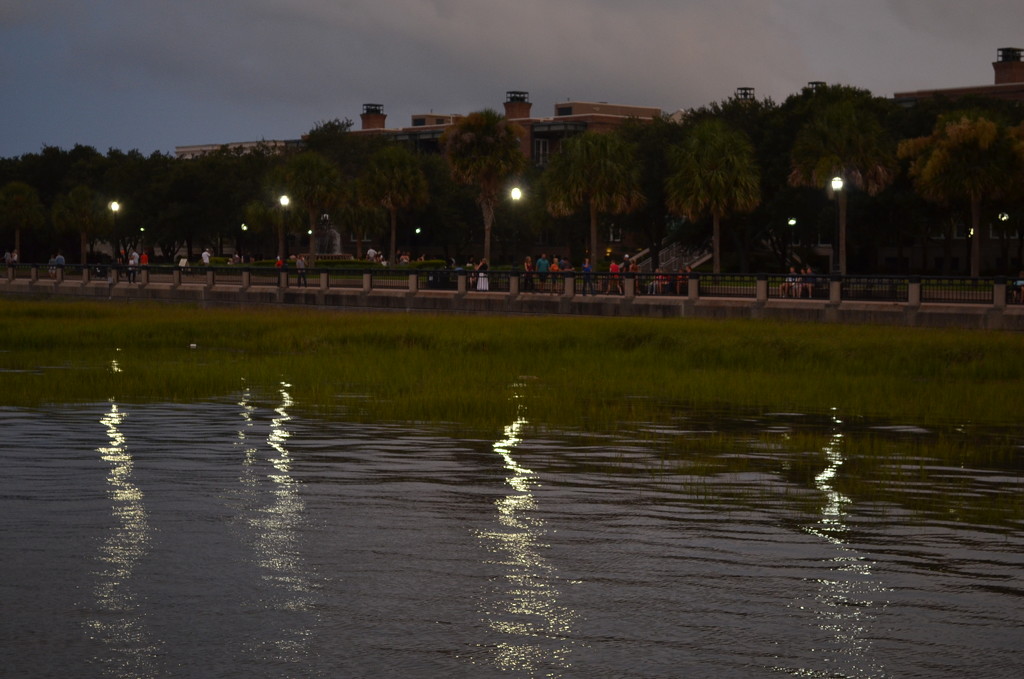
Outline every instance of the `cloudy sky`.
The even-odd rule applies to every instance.
[[[656,106],[670,112],[728,98],[741,85],[780,102],[810,81],[855,85],[883,96],[914,89],[990,84],[997,47],[1024,47],[1024,3],[1020,0],[459,0],[0,0],[0,158],[39,151],[45,144],[68,148],[78,143],[108,149],[172,152],[177,145],[297,138],[320,121],[336,118],[358,120],[364,103],[382,103],[391,127],[408,126],[411,114],[468,112],[488,107],[500,110],[507,90],[529,91],[534,115],[551,115],[556,101],[577,100]]]

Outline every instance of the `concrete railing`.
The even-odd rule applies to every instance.
[[[563,272],[542,274],[510,271],[416,270],[405,268],[343,269],[339,268],[306,269],[302,277],[294,268],[282,270],[262,267],[88,266],[70,265],[60,268],[42,264],[21,264],[7,268],[0,280],[0,293],[62,296],[183,300],[223,303],[319,304],[329,306],[495,312],[606,315],[783,318],[830,322],[852,322],[1024,329],[1024,286],[1001,277],[977,278],[752,274],[602,273]]]

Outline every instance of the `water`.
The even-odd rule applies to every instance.
[[[889,501],[884,493],[863,500],[848,490],[851,477],[878,474],[848,453],[853,427],[780,413],[722,420],[688,413],[655,427],[638,423],[609,434],[535,432],[524,415],[489,440],[453,435],[450,427],[372,426],[300,416],[285,386],[259,400],[244,392],[232,403],[125,405],[118,402],[37,410],[0,409],[2,614],[0,618],[0,668],[10,677],[907,677],[1019,677],[1024,669],[1024,525],[996,510],[991,519],[963,518],[949,492],[998,508],[1020,501],[1020,443],[1014,464],[982,469],[928,461],[929,482]],[[772,449],[762,434],[820,430],[826,444],[817,450]],[[689,452],[679,444],[727,434],[727,453]],[[874,428],[884,438],[928,437],[928,431]],[[923,463],[902,460],[918,474]]]

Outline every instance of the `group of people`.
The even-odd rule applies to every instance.
[[[550,275],[574,270],[572,263],[566,258],[553,254],[549,260],[547,253],[543,253],[535,260],[530,256],[525,257],[523,263],[523,292],[555,292],[561,287],[562,277]]]
[[[782,297],[801,298],[813,298],[815,284],[813,268],[809,265],[806,265],[798,271],[795,266],[790,266],[788,273],[780,285],[779,294]]]
[[[7,268],[18,264],[19,258],[18,250],[14,249],[13,251],[5,251],[4,256],[4,263]]]

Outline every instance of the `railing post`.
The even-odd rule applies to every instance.
[[[287,289],[289,286],[289,273],[286,268],[282,268],[279,272],[278,287],[282,289]]]
[[[521,280],[519,271],[512,271],[509,275],[509,293],[512,298],[520,294],[520,286]]]
[[[692,302],[698,301],[700,296],[700,274],[691,271],[688,275],[686,283],[687,285],[687,297]]]
[[[842,276],[841,274],[831,274],[829,281],[829,303],[833,305],[839,305],[841,302]]]
[[[408,292],[415,294],[419,288],[419,278],[418,273],[414,272],[408,274]]]
[[[564,274],[564,282],[563,297],[571,299],[575,296],[575,276],[574,272],[570,271]]]
[[[321,271],[319,274],[319,286],[320,290],[325,291],[329,289],[329,271]]]
[[[627,272],[624,277],[624,298],[631,299],[635,298],[636,294],[636,278],[635,273]]]
[[[368,271],[363,273],[362,288],[362,293],[369,293],[372,289],[372,273]]]
[[[172,286],[176,288],[181,286],[182,282],[182,271],[181,267],[176,267],[172,273]]]
[[[460,295],[465,295],[467,291],[467,272],[464,270],[458,270],[457,273],[457,293]]]
[[[755,295],[757,304],[763,304],[767,302],[768,296],[768,281],[767,274],[760,273],[756,275]]]
[[[86,265],[82,267],[81,278],[83,286],[89,283],[91,279],[91,271],[90,266]]]
[[[32,265],[30,269],[30,281],[34,284],[38,282],[39,274],[39,265]]]
[[[917,276],[908,277],[908,306],[912,308],[920,307],[921,301],[921,279]]]
[[[206,272],[206,288],[212,288],[216,283],[215,273],[213,269],[208,269]]]
[[[1000,310],[1006,310],[1006,279],[1003,277],[998,277],[994,279],[993,288],[993,304],[995,309]]]
[[[241,272],[241,286],[242,290],[247,290],[251,285],[251,270],[246,269]]]
[[[150,282],[150,270],[148,266],[140,268],[142,284],[143,287],[148,286]]]
[[[64,283],[64,270],[63,266],[58,266],[55,270],[55,280],[58,285]]]

